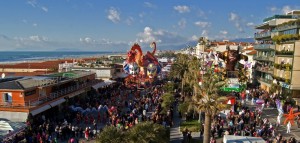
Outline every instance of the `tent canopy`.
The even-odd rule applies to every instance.
[[[105,86],[110,85],[116,82],[117,81],[111,80],[106,80],[104,81],[99,83],[93,86],[92,87],[97,90],[97,89]]]
[[[267,141],[263,140],[264,139],[260,137],[256,137],[240,136],[228,135],[224,135],[223,140],[224,143],[264,143]]]

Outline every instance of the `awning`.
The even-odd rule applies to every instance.
[[[34,116],[49,109],[52,107],[49,105],[45,105],[41,107],[30,112],[33,116]]]
[[[97,83],[97,84],[92,86],[93,88],[97,90],[97,89],[106,85],[105,82],[99,82],[101,83]]]
[[[118,73],[116,76],[119,78],[125,78],[129,75],[128,74],[121,72],[123,73]]]
[[[105,81],[106,85],[110,85],[111,84],[116,83],[116,81],[112,80],[105,80],[104,83]]]
[[[92,87],[97,90],[98,88],[103,87],[109,85],[110,85],[116,82],[117,81],[111,80],[106,80],[104,81],[99,83],[93,86]]]
[[[58,100],[51,103],[50,104],[51,107],[54,107],[66,101],[64,98],[62,98]]]

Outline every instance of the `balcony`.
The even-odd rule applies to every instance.
[[[255,56],[253,57],[255,60],[264,61],[274,62],[274,57],[268,56]]]
[[[293,67],[291,64],[280,64],[274,63],[274,68],[281,70],[290,71],[294,68]]]
[[[10,102],[0,102],[0,107],[5,108],[30,108],[44,104],[44,103],[52,101],[60,97],[65,97],[66,95],[70,96],[69,95],[75,94],[79,91],[83,90],[97,83],[96,81],[91,81],[86,83],[76,86],[78,85],[68,87],[55,92],[51,92],[48,96],[39,97],[36,99],[32,99],[24,103],[24,101],[18,101],[14,100]]]
[[[283,23],[279,25],[274,29],[277,31],[284,31],[292,29],[300,28],[300,20],[293,20],[295,21],[291,21]]]
[[[277,76],[272,77],[278,81],[284,82],[288,84],[291,84],[291,79],[289,78],[285,78]]]
[[[269,31],[262,31],[264,32],[259,32],[254,34],[254,38],[257,39],[267,38],[270,37],[271,39],[271,32]]]
[[[269,84],[272,84],[273,80],[267,79],[261,77],[257,77],[257,81],[258,79],[261,83],[262,82]]]
[[[254,49],[259,50],[268,50],[275,49],[275,45],[273,44],[256,44],[258,45],[254,45]]]
[[[276,55],[291,55],[291,57],[294,53],[294,51],[287,51],[284,50],[280,51],[276,51]]]
[[[274,67],[273,69],[273,67],[263,66],[261,67],[257,67],[254,69],[261,72],[273,74]]]

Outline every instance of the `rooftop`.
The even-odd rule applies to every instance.
[[[56,83],[60,81],[63,81],[71,79],[83,77],[91,74],[91,72],[79,71],[70,71],[72,72],[67,72],[51,74],[46,75],[34,76],[26,76],[20,77],[8,78],[0,79],[0,89],[5,89],[22,90],[31,88],[35,87],[48,85]]]

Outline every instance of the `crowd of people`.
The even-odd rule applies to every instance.
[[[215,142],[215,137],[221,137],[224,135],[249,136],[254,137],[262,137],[268,143],[274,142],[277,143],[298,143],[294,137],[286,138],[279,132],[279,128],[287,125],[283,125],[281,121],[273,122],[269,121],[267,117],[263,115],[264,111],[263,106],[276,109],[276,105],[275,101],[280,98],[277,94],[269,95],[266,91],[259,89],[252,89],[248,91],[243,93],[234,92],[233,94],[239,99],[233,106],[232,110],[230,110],[226,116],[221,116],[221,114],[217,115],[212,122],[211,131],[212,138],[211,139],[211,143]],[[284,113],[288,113],[289,111],[293,109],[290,102],[284,102],[283,109]],[[261,99],[264,101],[263,105],[258,104],[254,101]],[[300,116],[296,119],[300,124]],[[287,126],[287,133],[291,133],[290,132]],[[200,131],[200,136],[204,133]],[[249,103],[248,105],[245,103]]]
[[[77,97],[70,99],[60,107],[61,109],[56,108],[36,116],[29,116],[26,129],[12,138],[2,141],[6,143],[26,141],[28,143],[51,143],[66,142],[75,143],[79,141],[79,139],[93,140],[100,131],[106,126],[113,126],[125,130],[129,129],[140,122],[147,121],[152,121],[155,123],[160,124],[166,127],[172,125],[173,108],[168,109],[167,114],[161,114],[162,108],[161,101],[162,101],[161,97],[164,92],[162,89],[163,84],[156,85],[148,89],[140,90],[126,88],[122,82],[119,82],[104,88],[101,88],[97,91],[89,92],[87,96],[81,97]]]

